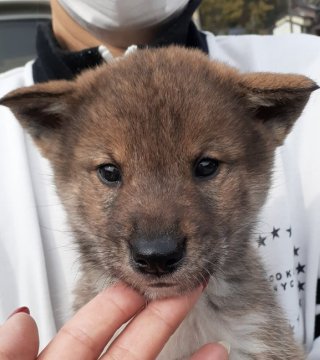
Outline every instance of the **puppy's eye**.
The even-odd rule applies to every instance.
[[[215,159],[209,158],[202,158],[196,162],[194,168],[194,176],[198,178],[202,178],[211,177],[216,174],[217,171],[219,167],[219,161]]]
[[[98,175],[101,180],[108,185],[117,185],[121,180],[121,174],[120,169],[116,166],[112,164],[107,164],[101,166],[97,169]]]

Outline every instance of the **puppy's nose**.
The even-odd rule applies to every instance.
[[[143,273],[153,274],[159,276],[170,273],[175,271],[181,263],[185,253],[185,240],[176,240],[168,236],[164,236],[151,240],[143,238],[136,239],[131,245],[131,252],[134,266]]]

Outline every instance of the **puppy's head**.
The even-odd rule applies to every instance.
[[[32,86],[14,91],[1,100],[2,104],[10,107],[22,125],[31,135],[42,152],[50,161],[54,169],[57,189],[65,205],[82,254],[83,261],[107,276],[126,281],[150,298],[166,296],[188,291],[211,276],[217,277],[228,270],[227,266],[247,249],[250,230],[268,191],[274,151],[281,144],[299,116],[316,84],[304,76],[260,73],[242,74],[224,65],[210,61],[200,52],[174,48],[140,51],[113,63],[85,73],[72,82],[62,81]]]

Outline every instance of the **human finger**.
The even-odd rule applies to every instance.
[[[42,360],[70,359],[85,360],[97,359],[105,346],[109,341],[119,327],[130,319],[144,304],[144,298],[127,286],[123,284],[119,284],[102,292],[77,312],[75,316],[61,328],[57,335],[38,357]]]
[[[230,347],[227,345],[223,343],[209,343],[200,348],[191,358],[190,360],[228,360],[228,354],[230,351]]]
[[[37,326],[33,318],[29,314],[21,312],[22,313],[16,313],[9,318],[0,328],[0,360],[34,360],[38,353],[39,343],[39,339]]]
[[[138,359],[140,360],[155,359],[163,347],[201,295],[202,291],[202,286],[192,292],[184,296],[159,300],[153,301],[130,322],[126,328],[116,339],[102,358],[104,360],[119,359],[134,360]]]

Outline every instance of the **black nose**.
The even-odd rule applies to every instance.
[[[153,274],[159,276],[170,273],[175,271],[181,263],[185,253],[185,240],[175,239],[169,236],[164,236],[150,239],[142,238],[138,238],[131,243],[131,251],[134,267],[144,273]]]

